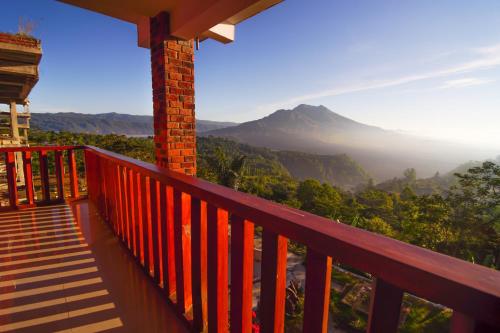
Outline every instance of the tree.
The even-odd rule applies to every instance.
[[[390,237],[395,237],[395,232],[389,224],[379,217],[373,217],[369,219],[365,218],[361,218],[351,225],[358,227],[363,229]]]
[[[361,210],[361,215],[366,218],[370,219],[374,217],[379,217],[391,225],[394,224],[395,217],[394,216],[394,201],[392,195],[384,191],[373,188],[371,188],[357,194],[357,200],[362,207]]]
[[[242,179],[246,157],[245,155],[237,155],[233,158],[229,158],[221,147],[217,147],[215,150],[213,155],[207,157],[207,162],[208,166],[215,175],[219,184],[238,190]]]
[[[453,220],[458,233],[458,238],[452,250],[452,255],[461,257],[468,260],[500,269],[500,166],[492,162],[486,161],[481,166],[470,168],[466,174],[454,174],[458,179],[458,185],[453,187],[449,192],[447,197],[453,209]]]
[[[342,204],[342,198],[339,192],[335,188],[328,184],[321,184],[318,180],[308,179],[307,180],[300,182],[297,191],[297,198],[300,203],[300,208],[306,211],[322,216],[334,219],[338,219],[340,216],[340,208]]]
[[[405,179],[408,184],[414,184],[417,178],[416,170],[413,168],[409,168],[404,171],[404,175]]]

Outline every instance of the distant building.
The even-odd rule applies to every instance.
[[[39,74],[38,66],[42,57],[41,42],[33,37],[23,34],[18,34],[0,33],[0,83],[0,104],[7,104],[6,110],[0,106],[0,147],[7,147],[28,146],[28,133],[30,116],[28,96],[34,86],[38,82]],[[24,182],[22,168],[22,158],[21,153],[16,153],[17,181]],[[3,156],[0,159],[0,177],[5,175]],[[23,106],[23,111],[18,113],[18,105]]]

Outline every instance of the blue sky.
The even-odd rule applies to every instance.
[[[500,148],[500,0],[422,0],[394,1],[332,0],[286,0],[279,5],[239,25],[235,43],[224,45],[211,41],[203,42],[196,56],[196,98],[198,119],[244,121],[260,118],[280,108],[289,108],[301,103],[322,104],[343,115],[362,122],[419,135]],[[38,23],[34,34],[42,39],[44,54],[41,66],[41,78],[31,96],[32,112],[78,112],[91,113],[116,112],[136,114],[152,114],[149,50],[136,47],[136,30],[132,25],[50,0],[20,0],[4,2],[0,31],[16,32],[19,17],[29,18]]]

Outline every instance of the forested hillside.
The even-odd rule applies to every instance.
[[[310,154],[293,151],[279,151],[243,144],[227,139],[215,137],[198,137],[198,151],[202,159],[208,154],[212,154],[215,147],[222,147],[230,156],[239,155],[243,155],[247,156],[247,160],[246,167],[251,174],[268,174],[283,171],[296,179],[301,180],[310,178],[346,189],[352,189],[358,186],[367,184],[370,177],[359,164],[344,154],[338,155],[322,155]]]

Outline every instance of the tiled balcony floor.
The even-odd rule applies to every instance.
[[[166,302],[160,291],[139,267],[135,261],[86,201],[80,201],[69,206],[65,204],[37,208],[16,212],[0,213],[0,332],[141,332],[187,332],[186,328]]]

